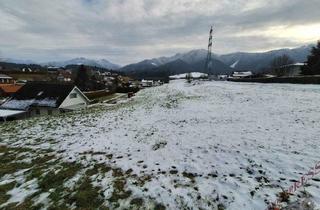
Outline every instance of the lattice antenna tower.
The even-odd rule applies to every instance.
[[[206,61],[205,65],[205,69],[208,74],[208,75],[212,75],[213,73],[213,65],[212,54],[213,38],[213,27],[211,26],[210,32],[209,34],[208,49]]]

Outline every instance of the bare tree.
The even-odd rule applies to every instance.
[[[283,56],[279,56],[273,59],[273,60],[270,64],[271,67],[274,73],[278,76],[282,76],[284,75],[284,71],[283,73],[281,66],[282,67],[286,65],[293,64],[294,62],[294,60],[287,55],[285,54],[281,55]]]

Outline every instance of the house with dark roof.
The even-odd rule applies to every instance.
[[[14,81],[15,80],[11,77],[5,74],[0,74],[0,84],[12,84]]]
[[[13,96],[3,103],[0,107],[0,121],[12,120],[44,115],[51,115],[86,108],[90,101],[75,85],[71,84],[58,84],[38,82],[29,82],[19,89]]]

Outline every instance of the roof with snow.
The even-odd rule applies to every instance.
[[[250,71],[245,71],[247,72],[234,72],[233,75],[235,77],[244,77],[253,75],[254,74]]]
[[[290,67],[300,66],[304,66],[307,64],[303,63],[294,63],[292,64],[284,65],[279,68],[283,68]]]
[[[72,84],[56,84],[52,83],[34,82],[30,82],[25,85],[18,91],[8,100],[0,106],[0,108],[18,110],[27,110],[30,106],[35,106],[58,108],[65,99],[73,89],[75,86]]]
[[[5,74],[0,74],[0,79],[11,79],[13,78]]]
[[[175,75],[170,76],[170,79],[185,79],[188,74],[191,74],[189,75],[193,78],[200,78],[204,76],[205,77],[209,75],[204,73],[198,72],[190,72],[192,73],[187,73]]]
[[[25,113],[25,111],[9,110],[0,109],[0,117],[8,117],[20,114]]]

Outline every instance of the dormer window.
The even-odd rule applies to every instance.
[[[71,98],[69,99],[77,98],[77,93],[71,93],[69,97]]]

